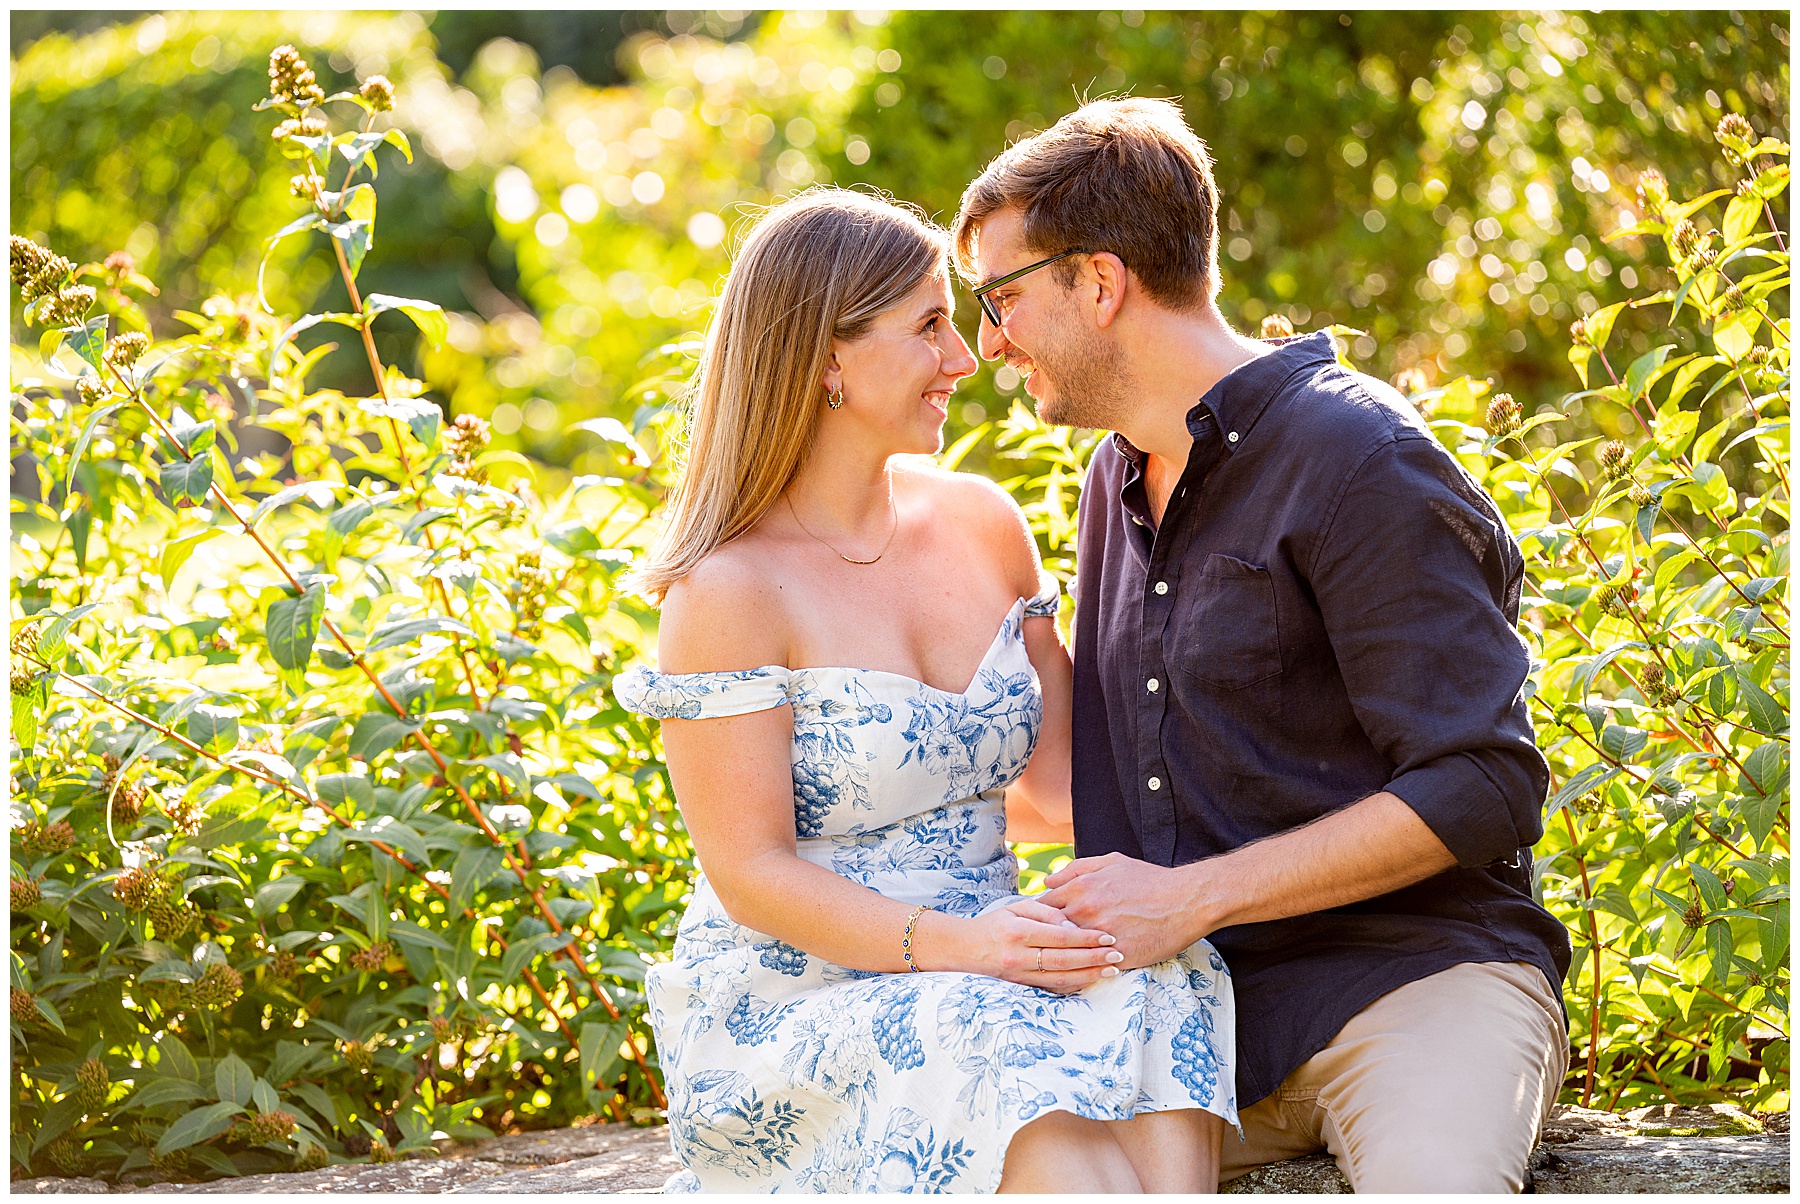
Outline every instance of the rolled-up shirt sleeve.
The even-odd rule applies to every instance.
[[[1378,446],[1354,469],[1326,517],[1309,575],[1354,713],[1374,747],[1396,767],[1386,788],[1410,806],[1465,868],[1485,865],[1534,843],[1542,833],[1542,809],[1549,778],[1546,762],[1536,746],[1523,687],[1530,668],[1527,651],[1515,628],[1523,560],[1491,504],[1435,440],[1406,435]]]

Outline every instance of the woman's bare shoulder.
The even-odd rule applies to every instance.
[[[714,672],[747,669],[785,663],[789,646],[789,621],[781,584],[771,566],[772,559],[758,550],[754,540],[740,540],[718,547],[671,587],[663,599],[659,632],[659,666],[664,673]]]
[[[1007,574],[1028,595],[1036,592],[1038,561],[1035,542],[1026,517],[1016,501],[998,484],[978,474],[946,470],[926,460],[897,464],[897,479],[918,496],[924,498],[938,521],[958,524]]]

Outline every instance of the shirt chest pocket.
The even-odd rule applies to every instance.
[[[1281,674],[1282,666],[1275,587],[1268,569],[1221,553],[1208,556],[1197,576],[1183,581],[1176,615],[1172,618],[1165,650],[1175,671],[1217,690],[1238,690]]]

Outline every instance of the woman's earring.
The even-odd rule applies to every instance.
[[[827,405],[833,410],[840,409],[844,402],[844,394],[842,384],[835,389],[827,389]]]

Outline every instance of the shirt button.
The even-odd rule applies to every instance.
[[[1153,693],[1159,690],[1160,683],[1157,678],[1152,677],[1147,680],[1146,687],[1148,691]]]
[[[1159,791],[1162,784],[1160,777],[1152,776],[1147,779],[1147,787],[1152,791]]]
[[[1227,438],[1228,442],[1236,444],[1235,443],[1239,441],[1239,434],[1235,431],[1228,433]]]
[[[1133,516],[1132,521],[1140,527],[1144,525],[1144,521],[1141,517]]]
[[[1164,581],[1155,582],[1154,591],[1157,595],[1166,595],[1168,592],[1168,584]]]

